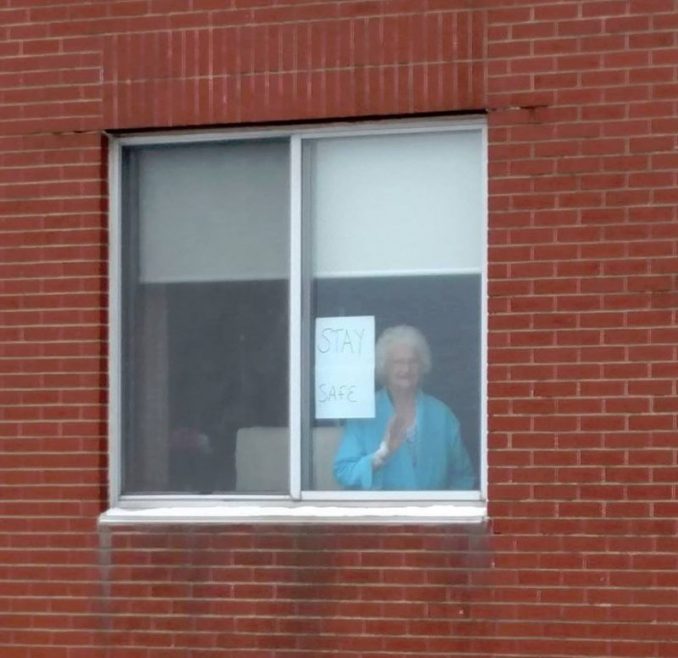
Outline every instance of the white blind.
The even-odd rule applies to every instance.
[[[480,271],[482,263],[481,249],[484,206],[482,140],[481,130],[348,138],[330,138],[317,140],[309,147],[312,218],[314,230],[314,275],[320,277],[444,273]]]
[[[147,282],[218,281],[287,278],[289,268],[289,169],[288,142],[270,140],[167,147],[144,147],[139,154],[139,213],[140,279]]]

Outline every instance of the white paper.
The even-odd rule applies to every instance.
[[[374,378],[375,360],[374,353],[375,325],[373,316],[350,316],[317,318],[315,329],[315,418],[320,419],[361,418],[373,418],[375,413]]]

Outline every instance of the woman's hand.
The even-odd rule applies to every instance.
[[[383,441],[386,447],[388,454],[392,454],[398,449],[405,439],[408,423],[405,417],[396,413],[389,419]]]
[[[387,458],[397,450],[406,438],[406,432],[408,424],[406,418],[396,413],[390,418],[382,440],[378,450],[373,454],[372,463],[374,468],[380,468],[384,463]]]

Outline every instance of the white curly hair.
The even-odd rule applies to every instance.
[[[427,341],[421,331],[414,327],[407,325],[398,325],[384,330],[378,338],[375,348],[375,377],[380,384],[384,383],[389,356],[392,348],[398,344],[404,344],[410,346],[415,352],[419,360],[422,375],[428,374],[432,366],[431,352]]]

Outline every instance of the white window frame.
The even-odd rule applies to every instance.
[[[106,525],[139,523],[207,523],[256,521],[401,523],[480,522],[486,518],[487,483],[487,129],[484,117],[445,118],[421,121],[391,121],[284,127],[202,131],[160,132],[109,136],[109,336],[108,344],[109,384],[108,424],[109,450],[108,475],[109,509],[100,516],[100,523]],[[302,142],[307,139],[443,132],[480,131],[482,143],[483,225],[477,228],[481,231],[482,259],[481,273],[480,454],[479,490],[463,492],[418,491],[414,492],[304,491],[301,486],[301,436],[303,382],[302,343],[302,286],[303,266],[302,238],[304,227],[302,200]],[[122,383],[121,378],[122,310],[122,151],[125,146],[193,144],[214,142],[254,140],[281,137],[290,139],[290,196],[289,363],[290,485],[289,494],[271,495],[228,493],[202,495],[123,495],[121,491],[122,436],[121,427]]]

